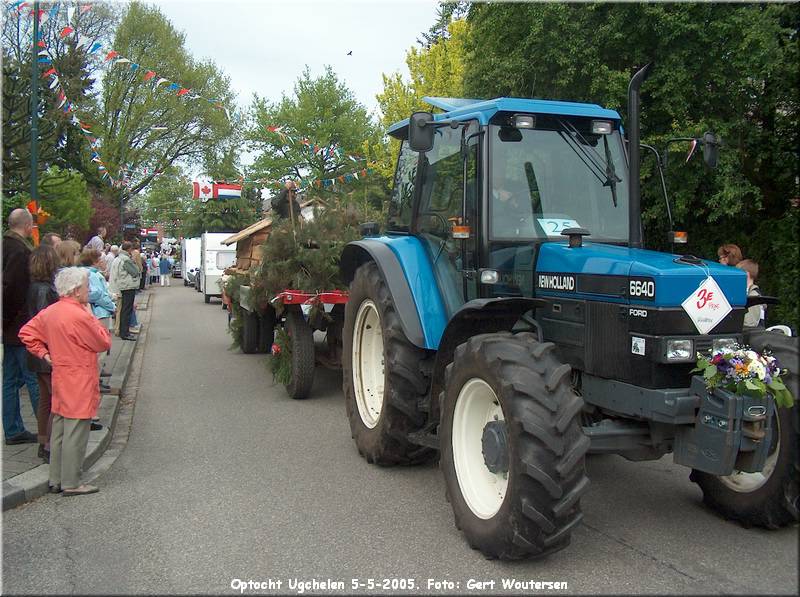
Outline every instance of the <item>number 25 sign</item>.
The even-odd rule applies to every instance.
[[[683,309],[689,316],[700,334],[707,334],[733,310],[723,292],[712,277],[707,277],[694,292],[690,294],[682,304]]]

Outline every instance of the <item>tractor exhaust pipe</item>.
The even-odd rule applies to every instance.
[[[629,165],[629,247],[634,248],[642,248],[641,216],[640,171],[640,97],[639,90],[642,83],[649,73],[652,64],[647,64],[632,76],[628,89],[628,143]]]

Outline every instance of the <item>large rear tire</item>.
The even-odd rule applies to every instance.
[[[242,324],[241,337],[241,348],[243,353],[248,354],[255,353],[258,347],[258,338],[259,328],[258,315],[245,309],[241,309]]]
[[[290,308],[286,314],[285,321],[286,329],[291,341],[292,377],[290,383],[285,386],[290,398],[298,400],[308,398],[313,385],[315,362],[313,331],[306,321],[300,308]]]
[[[703,500],[706,505],[729,519],[738,521],[743,525],[776,529],[800,520],[799,511],[800,458],[797,453],[800,436],[800,404],[796,404],[791,408],[777,408],[777,416],[771,452],[761,473],[748,473],[736,471],[731,476],[721,477],[712,475],[693,469],[689,478],[698,484],[703,492]],[[789,373],[782,378],[797,402],[798,395],[798,338],[761,330],[754,330],[745,336],[745,342],[756,351],[770,350],[778,360],[782,368],[788,369]]]
[[[589,485],[585,470],[585,456],[590,443],[579,425],[583,401],[573,390],[570,383],[570,367],[555,358],[553,343],[538,343],[533,334],[500,332],[474,336],[456,349],[453,362],[447,367],[440,428],[441,466],[445,478],[447,495],[453,509],[456,524],[472,547],[491,559],[515,559],[544,556],[569,546],[572,530],[583,520],[579,502]]]
[[[430,382],[430,353],[411,344],[405,336],[387,285],[374,262],[369,262],[359,267],[350,286],[349,299],[346,305],[343,335],[343,386],[346,408],[352,435],[359,452],[368,462],[384,466],[413,464],[428,460],[435,454],[432,450],[415,445],[408,440],[408,435],[421,429],[427,419],[418,407],[427,394]]]

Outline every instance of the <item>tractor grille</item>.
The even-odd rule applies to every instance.
[[[619,304],[587,301],[586,306],[586,371],[599,376],[616,379],[626,379],[630,374],[630,362],[629,355],[630,351],[627,318],[622,315]]]

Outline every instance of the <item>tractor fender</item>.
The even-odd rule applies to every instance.
[[[514,326],[526,312],[546,306],[546,301],[536,298],[510,297],[506,298],[476,299],[465,303],[452,317],[443,333],[434,362],[431,380],[430,406],[429,421],[439,420],[440,407],[439,396],[444,388],[444,370],[453,359],[455,348],[470,337],[480,334],[502,331],[511,331]],[[541,331],[539,327],[538,332],[541,341]]]
[[[424,319],[420,317],[420,308],[407,277],[406,269],[401,261],[403,253],[399,254],[389,246],[393,239],[365,239],[352,242],[345,246],[340,260],[340,270],[343,281],[349,285],[353,278],[358,267],[369,261],[375,262],[388,287],[404,333],[409,342],[418,347],[428,349],[435,349],[434,338],[435,334],[428,320],[429,329],[425,330]],[[426,261],[416,259],[412,266],[418,270],[431,267]],[[429,272],[432,285],[427,291],[429,295],[433,289],[438,296],[438,288],[431,272]],[[417,271],[414,276],[418,278],[424,277]],[[442,299],[438,297],[440,305]],[[442,305],[441,312],[445,312]],[[438,336],[435,340],[438,344]]]

